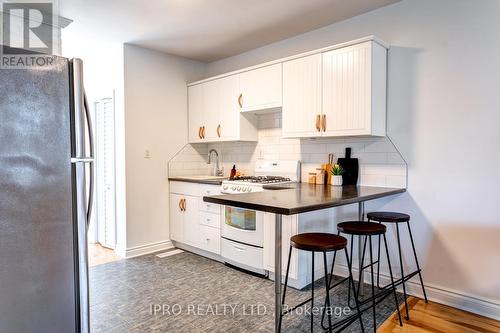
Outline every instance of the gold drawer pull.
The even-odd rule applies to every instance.
[[[221,136],[221,125],[219,124],[217,128],[217,132],[219,139]]]
[[[316,117],[316,127],[317,131],[321,131],[320,123],[321,119],[321,115],[318,114]]]
[[[241,109],[242,107],[242,100],[243,96],[240,92],[240,94],[238,98],[238,103]]]
[[[322,122],[323,132],[327,131],[326,130],[326,114],[324,114],[322,120]]]

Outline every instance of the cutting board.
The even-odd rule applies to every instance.
[[[337,162],[344,170],[344,174],[342,175],[343,181],[343,185],[357,185],[359,170],[359,162],[357,158],[351,158],[351,148],[347,147],[345,151],[345,158],[338,158]]]

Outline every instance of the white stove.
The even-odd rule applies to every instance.
[[[300,182],[300,161],[282,161],[256,160],[255,176],[243,176],[223,181],[221,187],[221,192],[228,194],[242,193],[259,192],[264,190],[264,185],[271,184],[281,184],[295,182]]]
[[[223,206],[223,210],[221,233],[222,238],[221,243],[221,255],[226,263],[237,267],[263,275],[267,274],[264,268],[264,213],[257,211],[227,206]],[[281,184],[300,181],[300,161],[279,161],[257,160],[255,167],[255,176],[240,177],[235,179],[223,181],[220,192],[228,194],[257,192],[264,191],[264,185],[269,184]]]

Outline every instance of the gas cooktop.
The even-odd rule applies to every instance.
[[[235,177],[231,179],[229,179],[229,181],[240,182],[246,182],[258,184],[266,184],[275,183],[290,182],[291,180],[290,178],[277,176],[242,176],[238,177]]]

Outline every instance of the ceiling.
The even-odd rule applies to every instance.
[[[400,1],[401,0],[142,0],[59,0],[60,15],[74,21],[67,29],[72,38],[86,38],[102,42],[126,42],[205,62],[210,62],[237,54],[280,40],[312,30]]]

